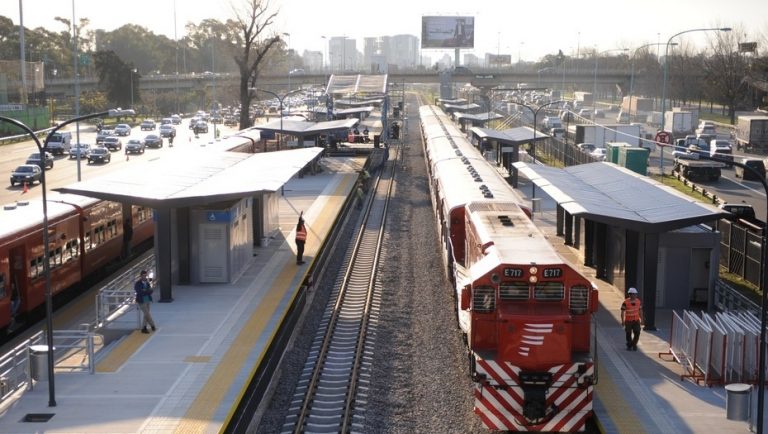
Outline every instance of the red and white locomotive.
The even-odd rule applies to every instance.
[[[430,187],[449,276],[455,284],[458,322],[467,342],[472,375],[475,381],[475,411],[489,430],[581,432],[592,413],[593,386],[596,376],[593,314],[597,307],[598,294],[593,285],[562,258],[531,220],[529,209],[523,206],[521,198],[438,106],[422,106],[420,110],[423,143],[431,182]]]
[[[47,210],[49,243],[48,248],[52,295],[56,294],[77,283],[120,257],[127,241],[134,247],[155,235],[151,208],[133,206],[124,210],[122,204],[71,194],[49,193]],[[8,330],[9,326],[45,303],[45,287],[42,200],[29,200],[7,205],[0,212],[0,313],[0,330]],[[125,226],[130,223],[132,234],[129,241],[124,235]]]

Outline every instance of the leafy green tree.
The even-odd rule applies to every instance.
[[[99,79],[99,86],[106,91],[107,100],[116,104],[121,107],[130,107],[132,103],[140,102],[139,81],[142,75],[138,72],[132,72],[134,65],[125,63],[114,51],[101,51],[94,54],[95,66]],[[130,92],[133,91],[133,99]]]

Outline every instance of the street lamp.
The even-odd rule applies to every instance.
[[[133,68],[129,70],[130,74],[130,89],[131,103],[131,107],[133,110],[134,102],[134,85],[133,87],[134,78],[133,80],[134,73],[137,73],[137,68]]]
[[[49,234],[46,189],[46,171],[43,167],[40,181],[42,192],[43,226],[43,271],[45,278],[46,312],[47,364],[49,391],[49,407],[55,407],[54,361],[53,346],[52,299],[49,251]],[[66,125],[88,119],[105,116],[117,116],[126,114],[133,111],[117,110],[81,116],[66,121],[58,125],[48,133],[44,144],[42,144],[32,129],[18,120],[0,115],[0,120],[14,125],[30,135],[35,143],[42,161],[48,148],[48,143],[53,134]]]
[[[680,35],[691,32],[710,31],[731,31],[731,28],[701,28],[685,30],[677,33],[671,36],[666,44],[665,50],[663,74],[662,94],[661,101],[662,105],[661,110],[661,131],[664,131],[665,127],[666,91],[666,87],[668,72],[668,52],[672,39]],[[662,146],[660,156],[660,172],[663,181],[664,172],[663,168],[664,158],[664,148]]]
[[[531,111],[533,115],[533,136],[531,144],[531,156],[534,164],[536,163],[535,154],[535,145],[537,126],[537,121],[536,123],[537,116],[540,110],[548,106],[565,102],[564,100],[557,100],[541,105],[535,110],[530,106],[520,102],[512,101],[511,103],[524,107]],[[536,185],[532,184],[532,198],[535,198],[535,186]]]
[[[288,90],[290,93],[291,89],[291,76],[292,70],[291,66],[290,45],[290,33],[282,33],[282,35],[286,36],[288,39],[286,52],[288,59],[287,65],[288,73]]]
[[[282,97],[275,93],[271,91],[259,88],[252,88],[256,91],[260,91],[271,95],[278,99],[279,103],[280,119],[280,137],[278,143],[278,150],[280,150],[280,145],[282,144],[283,134],[284,136],[283,127],[283,100],[291,94],[299,92],[304,90],[300,88],[286,93]]]
[[[594,73],[594,79],[592,100],[593,102],[593,117],[595,114],[594,112],[597,108],[597,79],[598,61],[600,54],[605,54],[611,52],[626,52],[630,50],[626,49],[609,49],[601,52],[596,52],[595,56]]]
[[[652,46],[659,46],[665,44],[657,43],[651,43],[640,46],[633,51],[632,57],[631,70],[630,86],[629,95],[629,99],[628,116],[631,122],[632,109],[631,111],[634,86],[635,58],[638,51],[644,48]],[[677,43],[673,43],[670,45],[678,45]]]

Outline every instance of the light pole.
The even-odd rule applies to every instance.
[[[662,102],[661,111],[661,131],[664,131],[665,127],[666,92],[666,87],[668,72],[668,51],[673,38],[686,33],[705,31],[730,31],[732,28],[698,28],[696,29],[690,29],[679,32],[671,36],[666,43],[664,60],[663,77],[662,91],[661,104]],[[660,156],[660,172],[663,181],[664,172],[663,168],[664,160],[664,148],[662,146]]]
[[[536,163],[535,152],[535,142],[536,138],[537,124],[536,120],[539,112],[541,110],[545,107],[556,104],[563,103],[565,100],[557,100],[539,106],[535,110],[530,106],[520,102],[512,101],[512,103],[526,108],[532,112],[533,116],[533,136],[531,144],[531,156],[534,164]],[[535,198],[535,185],[532,184],[532,198]]]
[[[328,66],[328,70],[330,70],[330,63],[331,65],[330,59],[327,58],[327,47],[328,41],[326,36],[322,36],[320,37],[324,40],[323,45],[324,45],[323,50],[323,57],[324,59],[321,66],[323,71],[325,71],[325,63],[327,60]]]
[[[598,60],[600,55],[603,54],[620,51],[621,52],[625,52],[630,51],[627,49],[610,49],[599,52],[595,51],[594,78],[593,91],[592,99],[593,103],[593,118],[595,114],[594,112],[597,110],[597,80]]]
[[[283,129],[283,100],[288,96],[294,93],[302,91],[301,88],[288,92],[281,97],[277,94],[271,91],[259,88],[254,88],[255,91],[260,91],[271,95],[278,99],[279,103],[280,119],[280,137],[278,141],[278,150],[280,150],[280,145],[282,144],[283,134],[284,136]]]
[[[288,77],[288,92],[292,91],[291,90],[291,66],[290,45],[290,33],[282,33],[282,35],[286,36],[288,39],[286,50],[287,57],[288,57],[287,61]]]
[[[137,72],[137,68],[132,68],[129,70],[130,76],[130,87],[131,105],[131,109],[133,109],[134,103],[134,81],[133,77],[136,72]]]
[[[628,117],[631,123],[632,105],[632,101],[634,89],[634,83],[635,61],[637,52],[642,49],[652,46],[659,46],[664,44],[656,43],[650,43],[641,46],[635,49],[632,54],[631,73],[630,83],[629,98]],[[670,45],[678,45],[677,43],[673,43]]]
[[[43,251],[43,271],[45,278],[46,316],[46,327],[47,365],[49,389],[49,407],[56,407],[55,394],[54,371],[53,336],[52,307],[51,278],[50,273],[49,249],[45,247]],[[12,118],[0,116],[0,120],[14,125],[30,135],[35,143],[42,160],[44,160],[50,138],[53,134],[66,125],[88,119],[105,116],[115,116],[122,115],[124,111],[118,109],[105,112],[76,117],[59,124],[48,133],[44,144],[41,144],[34,131],[22,122]],[[43,167],[40,183],[42,190],[43,230],[43,245],[49,247],[49,235],[46,188],[46,171]]]

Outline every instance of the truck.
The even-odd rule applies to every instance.
[[[576,91],[574,94],[574,100],[579,103],[579,107],[586,106],[593,106],[593,96],[591,92]]]
[[[638,147],[642,145],[640,140],[641,128],[639,125],[616,124],[610,125],[587,124],[573,125],[569,129],[574,138],[574,143],[591,143],[600,148],[604,148],[606,142],[624,142],[629,144],[634,147]]]
[[[47,150],[54,155],[63,155],[65,152],[68,153],[71,147],[71,139],[72,137],[71,132],[56,132],[51,135],[48,139]]]
[[[673,170],[677,172],[685,178],[692,181],[702,180],[703,181],[717,181],[721,175],[721,169],[726,166],[724,163],[703,159],[699,159],[699,155],[695,153],[687,154],[680,152],[675,152],[675,156]]]
[[[650,98],[639,97],[631,96],[633,97],[626,96],[622,98],[621,111],[623,112],[632,113],[632,115],[644,115],[652,111],[654,106],[654,101]],[[629,103],[631,98],[631,104]]]
[[[693,113],[690,112],[673,110],[665,112],[664,118],[665,130],[670,132],[673,138],[675,139],[694,134],[695,128],[697,124],[694,122]]]
[[[738,116],[736,131],[736,145],[738,150],[750,151],[755,150],[762,152],[768,151],[768,116],[748,115]]]

